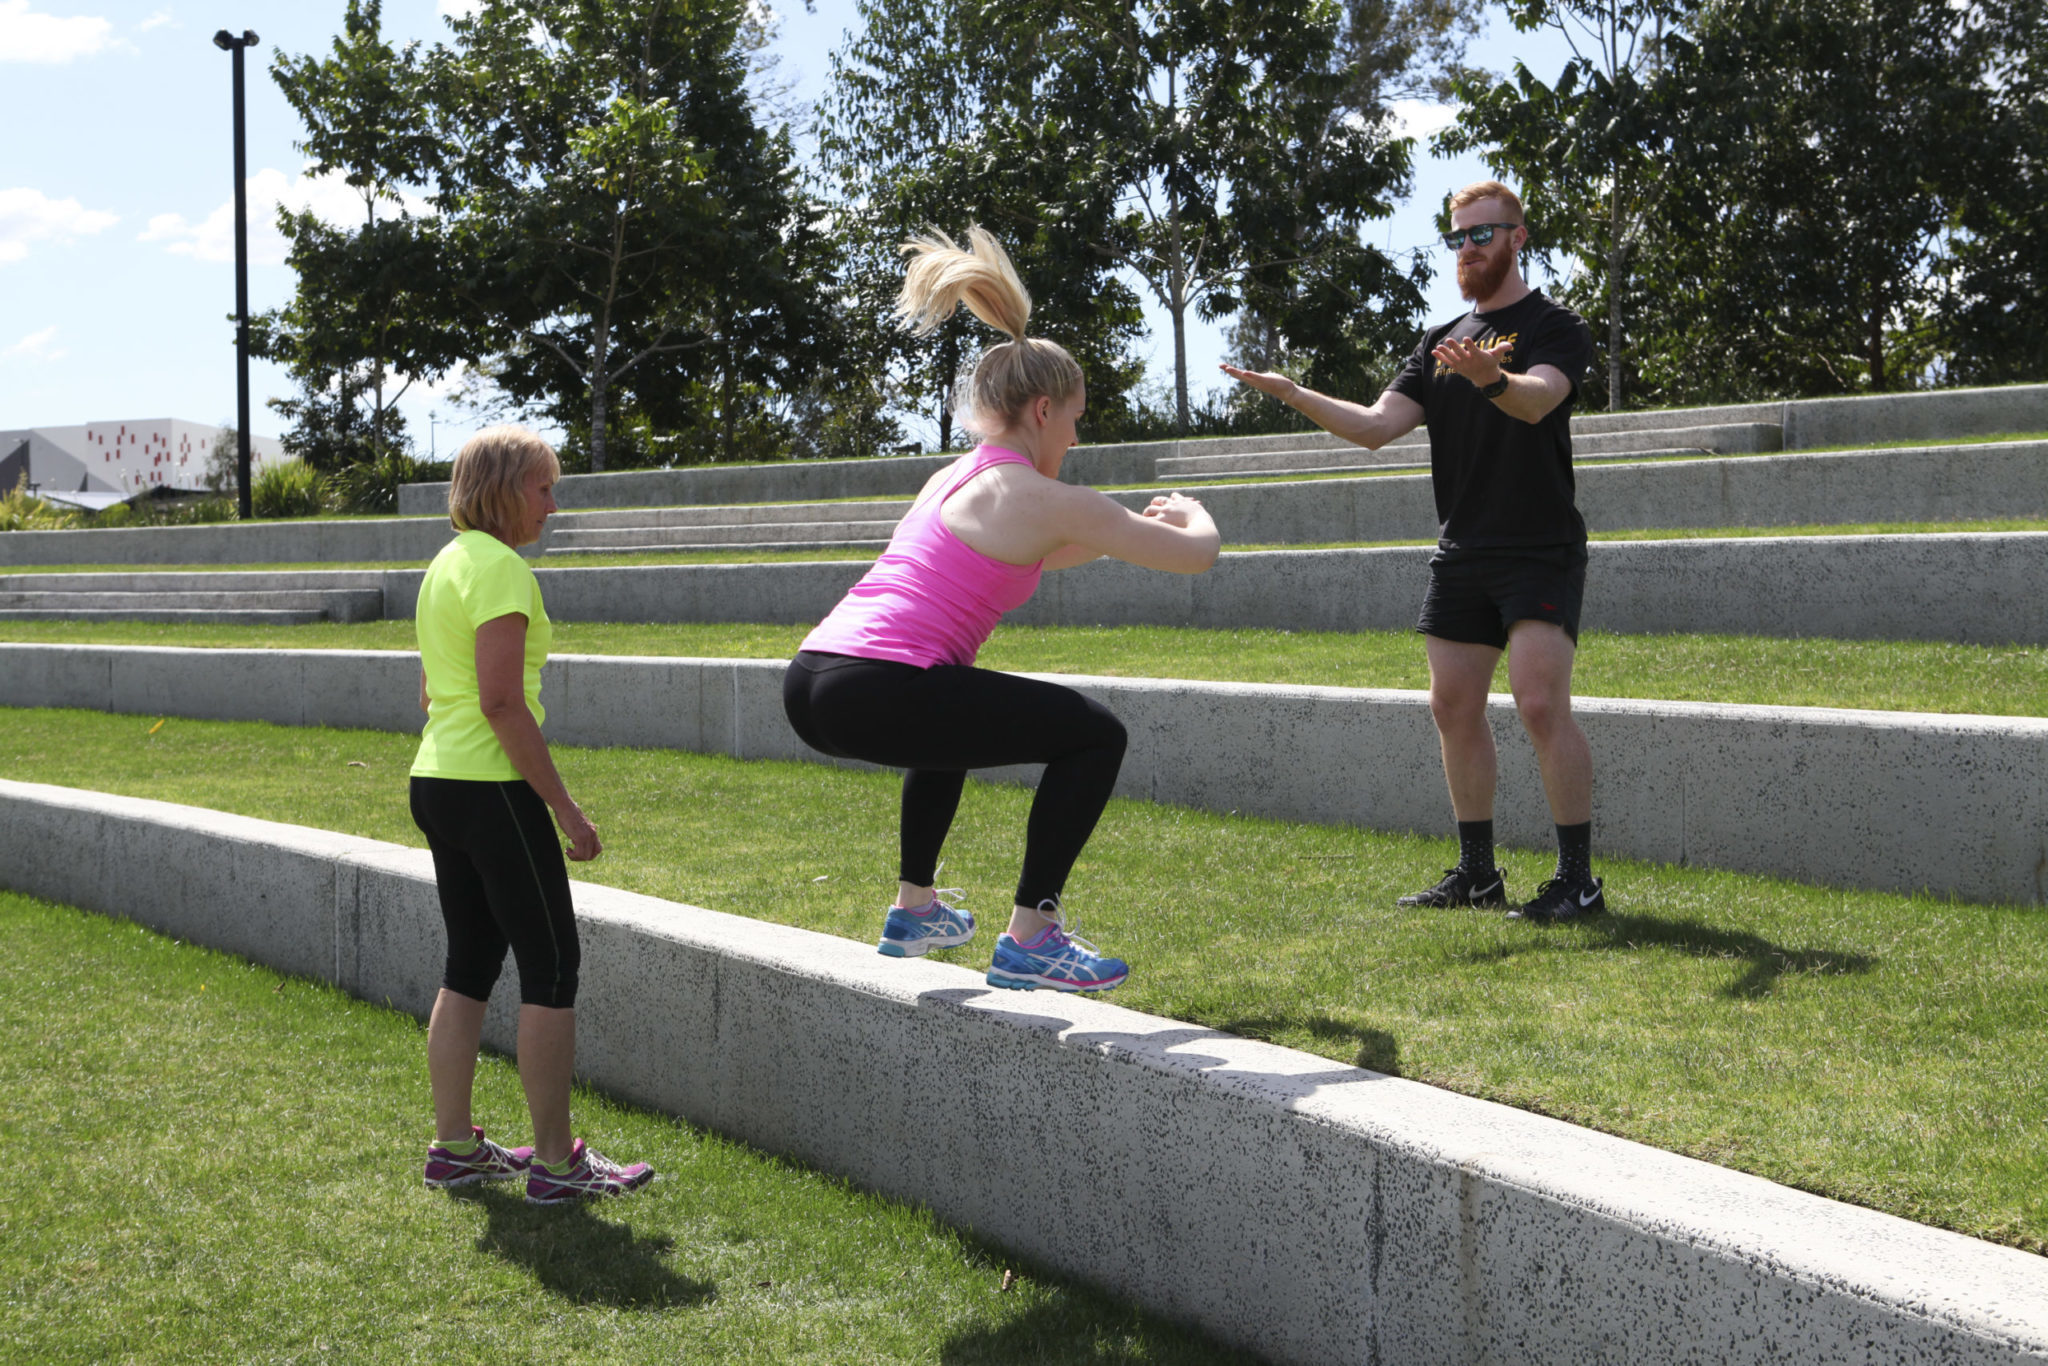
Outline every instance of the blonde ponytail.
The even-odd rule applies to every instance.
[[[1030,403],[1041,395],[1062,403],[1079,391],[1084,381],[1079,366],[1065,349],[1052,342],[1025,337],[1031,306],[1030,296],[1002,245],[980,226],[969,226],[966,249],[935,228],[902,244],[901,253],[911,258],[894,313],[899,325],[925,335],[939,328],[963,302],[978,319],[1012,338],[983,353],[957,405],[956,416],[962,429],[983,437],[1007,425]]]

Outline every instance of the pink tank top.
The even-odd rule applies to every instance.
[[[802,643],[802,650],[902,662],[926,669],[936,664],[971,665],[1002,614],[1026,602],[1039,586],[1042,562],[1022,567],[992,559],[968,546],[944,525],[940,514],[945,501],[965,483],[987,469],[1004,464],[1032,464],[1024,454],[984,444],[956,461],[936,489],[904,515],[874,566]]]

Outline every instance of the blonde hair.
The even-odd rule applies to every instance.
[[[968,227],[966,249],[942,232],[931,230],[901,244],[901,252],[910,259],[894,313],[899,325],[923,335],[939,328],[963,302],[977,318],[1011,338],[982,354],[956,404],[956,420],[965,431],[981,437],[1005,426],[1041,395],[1063,403],[1083,387],[1083,375],[1073,357],[1057,343],[1025,337],[1032,299],[999,241],[977,225]]]
[[[477,432],[459,450],[453,463],[449,491],[449,518],[456,531],[480,530],[501,538],[524,522],[521,485],[534,467],[545,464],[559,477],[560,467],[555,451],[541,438],[527,428],[511,425],[496,425]]]
[[[1452,212],[1484,199],[1499,199],[1507,205],[1518,224],[1526,226],[1526,214],[1521,200],[1509,187],[1498,181],[1489,179],[1469,184],[1457,190],[1448,197],[1447,212]]]

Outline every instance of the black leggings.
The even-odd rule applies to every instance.
[[[930,667],[804,651],[796,656],[785,675],[784,700],[789,721],[802,741],[825,754],[905,768],[900,825],[900,880],[923,887],[934,883],[940,850],[956,810],[967,770],[1025,763],[1046,764],[1030,812],[1016,904],[1034,908],[1058,898],[1113,789],[1127,743],[1125,727],[1103,705],[1056,684],[965,666]]]
[[[413,776],[409,787],[412,816],[429,841],[448,941],[443,987],[477,1001],[488,1000],[510,946],[518,966],[522,1003],[555,1008],[573,1007],[577,991],[580,950],[563,852],[545,804],[525,781],[482,781]]]

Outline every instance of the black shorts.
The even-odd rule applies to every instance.
[[[1421,633],[1456,642],[1478,644],[1505,649],[1512,625],[1523,620],[1547,621],[1560,626],[1577,642],[1588,555],[1584,545],[1458,552],[1438,551],[1430,561],[1430,578],[1417,629]]]

